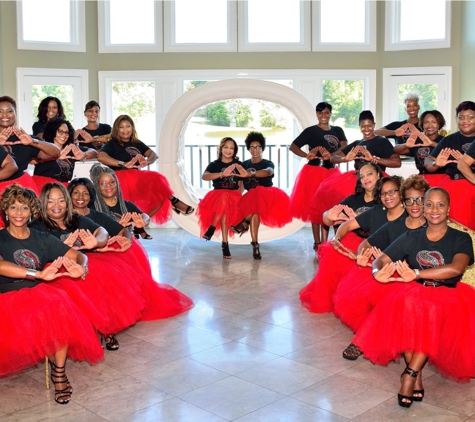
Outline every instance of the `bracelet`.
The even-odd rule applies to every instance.
[[[412,270],[414,271],[416,276],[416,280],[420,279],[420,271],[421,270],[417,269]]]
[[[375,164],[378,164],[378,162],[380,158],[376,156],[373,156],[371,162]]]
[[[33,269],[27,269],[26,274],[24,278],[27,280],[34,281],[36,278],[37,271]]]
[[[249,172],[252,178],[253,177],[255,176],[257,172],[256,169],[252,168],[248,170],[250,171]]]
[[[83,158],[82,157],[82,162],[85,162],[87,158],[87,154],[85,151]]]
[[[373,269],[372,270],[372,274],[374,278],[375,276],[379,271],[379,269],[375,268]]]
[[[220,172],[219,174],[221,179],[222,178],[223,172]]]
[[[86,277],[88,273],[89,272],[88,267],[87,265],[82,265],[81,267],[83,268],[84,272],[82,276],[81,277],[81,278],[83,281]]]

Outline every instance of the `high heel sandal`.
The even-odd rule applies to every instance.
[[[259,251],[260,246],[258,242],[251,242],[251,243],[253,250],[253,258],[256,260],[261,260],[262,256],[261,258],[260,249]]]
[[[134,231],[134,235],[138,240],[139,238],[139,237],[145,240],[150,240],[154,238],[148,234],[145,230],[144,228],[139,228],[141,229],[135,228]]]
[[[72,388],[65,373],[65,366],[60,367],[56,366],[54,362],[50,362],[51,368],[51,380],[55,386],[55,402],[62,405],[68,404],[70,401],[72,393]],[[56,386],[58,384],[66,384],[66,388],[62,389],[57,389]]]
[[[410,396],[406,396],[398,393],[398,402],[399,406],[408,408],[412,406],[413,401],[423,401],[421,400],[415,400],[416,398],[412,395]],[[412,368],[406,367],[402,374],[401,375],[401,381],[403,377],[406,374],[414,378],[417,378],[418,372],[419,371],[414,371]],[[403,401],[403,400],[407,400],[408,401]],[[413,389],[413,393],[414,395],[414,391]]]
[[[357,346],[352,343],[342,352],[343,359],[344,358],[348,360],[356,360],[363,353]]]
[[[205,233],[204,232],[203,238],[208,241],[211,240],[211,239],[215,232],[216,228],[215,226],[211,225]]]
[[[223,257],[226,259],[231,259],[231,254],[229,248],[229,243],[227,242],[222,242],[222,247]]]
[[[240,237],[249,230],[250,225],[250,221],[245,218],[237,225],[233,226],[231,226],[231,230],[235,233],[240,235]]]
[[[109,334],[111,335],[104,336],[103,338],[105,345],[106,349],[110,351],[116,351],[118,350],[120,346],[119,343],[114,334]]]
[[[182,202],[179,198],[175,197],[174,196],[172,200],[171,198],[171,202],[173,210],[178,214],[181,214],[188,215],[194,212],[195,210],[193,207],[186,204]],[[187,207],[185,211],[179,209],[176,205],[180,202]]]

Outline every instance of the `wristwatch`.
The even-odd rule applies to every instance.
[[[420,279],[420,271],[421,270],[417,269],[412,270],[415,272],[416,276],[416,280]]]
[[[124,161],[118,161],[118,167],[124,167]]]

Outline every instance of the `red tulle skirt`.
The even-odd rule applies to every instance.
[[[132,276],[131,269],[118,253],[87,253],[89,272],[85,279],[70,280],[61,278],[54,281],[52,285],[65,291],[70,295],[72,299],[76,299],[75,292],[76,286],[71,286],[71,282],[76,284],[99,312],[106,317],[106,321],[102,318],[95,318],[91,320],[94,327],[104,335],[117,333],[132,325],[140,319],[146,302],[142,296],[140,287]],[[85,313],[88,311],[83,307],[88,305],[82,301],[76,303]]]
[[[444,179],[441,187],[445,188],[448,192],[450,196],[450,217],[461,224],[466,226],[475,231],[475,220],[473,212],[475,208],[475,185],[463,179],[461,180],[452,180],[448,177]]]
[[[116,172],[121,188],[124,199],[132,202],[143,212],[149,215],[156,224],[163,224],[171,220],[172,212],[171,202],[167,199],[174,194],[169,183],[165,176],[156,171],[140,170],[122,170]]]
[[[355,332],[359,329],[369,315],[373,308],[387,295],[405,286],[405,283],[380,283],[373,278],[371,271],[371,267],[359,267],[354,263],[347,274],[341,280],[333,297],[334,311],[335,315]]]
[[[91,363],[96,363],[103,359],[103,351],[93,327],[88,319],[69,297],[66,293],[49,285],[42,283],[32,288],[25,288],[0,295],[0,319],[1,323],[0,336],[0,375],[4,375],[27,368],[44,360],[46,355],[50,355],[67,346],[69,357],[75,360],[86,360]]]
[[[275,187],[265,187],[260,186],[251,189],[243,195],[239,203],[239,207],[241,219],[248,215],[253,214],[259,215],[262,223],[268,227],[279,228],[291,222],[292,218],[288,211],[289,207],[289,197],[282,189]]]
[[[3,193],[6,188],[14,184],[17,184],[25,188],[28,188],[32,190],[39,196],[39,191],[33,179],[29,174],[25,172],[22,176],[16,179],[0,182],[0,195]]]
[[[42,187],[46,184],[49,183],[60,183],[67,188],[69,183],[70,182],[62,182],[56,179],[48,177],[43,176],[33,175],[32,178],[36,186],[38,191],[41,192]]]
[[[354,263],[354,261],[336,251],[330,242],[325,242],[319,246],[318,250],[319,262],[319,266],[316,274],[312,281],[299,292],[301,304],[311,312],[320,313],[329,312],[333,312],[333,296],[341,279],[349,270]],[[342,240],[343,245],[353,250],[357,250],[358,246],[363,240],[351,231]]]
[[[307,164],[303,166],[296,178],[295,183],[290,198],[289,214],[293,217],[298,218],[306,222],[313,222],[312,218],[314,218],[313,214],[310,209],[310,202],[313,196],[323,181],[333,174],[339,174],[339,169],[328,169],[317,166],[312,166]]]
[[[475,288],[460,282],[455,288],[439,287],[426,287],[412,281],[394,294],[388,295],[375,307],[365,322],[359,329],[353,341],[373,363],[385,365],[392,360],[398,360],[402,352],[406,351],[423,353],[429,357],[429,362],[436,367],[445,375],[460,381],[466,381],[475,376],[474,336],[475,320]]]
[[[323,214],[328,210],[339,203],[348,196],[354,194],[357,180],[357,171],[348,171],[342,174],[338,169],[338,172],[333,172],[333,174],[324,180],[313,195],[310,202],[310,210],[312,217],[312,222],[318,224],[323,224]]]
[[[199,220],[200,230],[200,238],[204,234],[211,225],[215,225],[216,229],[215,234],[217,237],[221,231],[221,224],[222,216],[226,215],[226,221],[229,237],[235,236],[230,227],[239,223],[240,221],[239,203],[242,196],[241,192],[238,190],[234,190],[214,189],[216,190],[209,191],[199,203],[196,213]],[[218,217],[218,221],[214,222],[216,217]]]
[[[421,174],[420,176],[426,179],[429,184],[431,187],[442,186],[448,181],[450,180],[450,177],[446,174]]]

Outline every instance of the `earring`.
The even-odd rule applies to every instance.
[[[404,204],[402,203],[401,202],[401,207],[404,208]]]
[[[32,223],[31,222],[31,214],[29,217],[28,224]]]
[[[386,208],[384,205],[382,209],[384,210],[382,211],[386,210]]]
[[[5,216],[6,221],[10,220],[9,219],[7,213]]]

